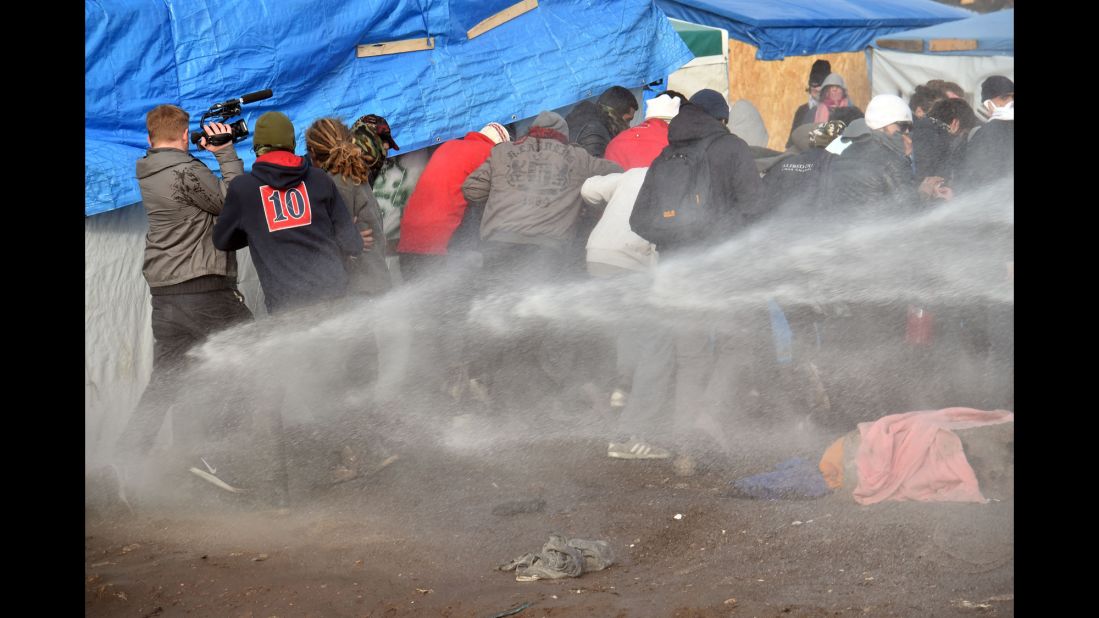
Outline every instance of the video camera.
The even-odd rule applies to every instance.
[[[239,98],[216,104],[210,107],[202,116],[199,122],[200,130],[190,132],[190,141],[197,146],[203,137],[207,137],[207,144],[216,146],[231,142],[236,143],[242,140],[250,134],[248,127],[244,120],[240,119],[230,124],[231,133],[208,136],[203,128],[208,118],[215,117],[224,123],[234,116],[241,114],[240,105],[271,98],[273,94],[271,89],[267,89],[243,95]]]

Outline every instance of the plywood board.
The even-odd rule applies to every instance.
[[[841,75],[845,81],[851,103],[864,111],[870,99],[870,87],[865,53],[858,52],[792,57],[769,61],[755,60],[756,47],[740,41],[729,39],[729,100],[731,104],[741,99],[748,99],[760,111],[767,129],[769,138],[768,147],[782,152],[790,133],[792,120],[797,108],[808,101],[807,84],[810,70],[815,59],[825,59],[831,63],[832,71]]]

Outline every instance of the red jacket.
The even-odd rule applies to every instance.
[[[478,132],[468,132],[464,138],[449,141],[441,145],[429,160],[405,208],[400,225],[400,237],[397,249],[400,253],[432,254],[439,255],[446,254],[449,241],[464,216],[467,203],[461,191],[461,187],[466,178],[487,159],[494,144],[492,140]]]
[[[627,129],[613,138],[606,148],[605,158],[619,164],[625,170],[641,167],[648,167],[668,144],[668,122],[658,118],[651,118],[634,127]]]

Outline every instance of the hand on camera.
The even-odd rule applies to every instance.
[[[227,134],[231,135],[232,129],[229,125],[221,123],[210,123],[204,126],[204,130],[207,136],[214,137],[212,136]],[[232,143],[231,139],[219,145],[209,145],[207,138],[204,137],[199,140],[199,146],[210,152],[217,152]]]

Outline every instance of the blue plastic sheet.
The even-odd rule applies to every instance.
[[[402,154],[463,135],[491,121],[510,122],[595,96],[614,84],[634,88],[668,75],[693,58],[664,15],[651,0],[541,0],[537,8],[469,40],[467,29],[512,4],[514,0],[251,0],[85,0],[86,114],[85,118],[86,216],[139,202],[140,198],[133,167],[147,147],[144,114],[160,102],[179,105],[192,114],[192,128],[209,105],[270,87],[275,97],[243,106],[243,117],[250,127],[264,111],[281,110],[294,121],[301,153],[305,128],[319,117],[337,116],[349,124],[363,114],[374,113],[387,118]],[[434,49],[357,59],[356,45],[434,36]],[[248,168],[253,161],[250,137],[236,147]],[[213,157],[203,152],[199,156],[214,168]]]

